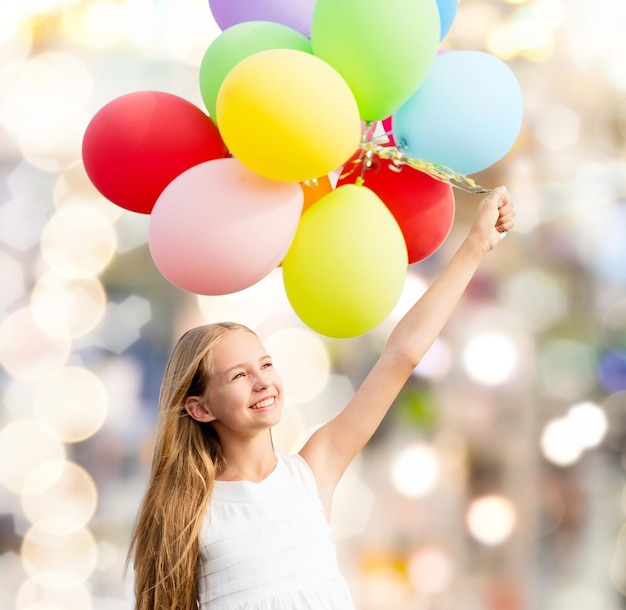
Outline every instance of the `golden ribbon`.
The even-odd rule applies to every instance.
[[[356,181],[359,185],[364,183],[366,171],[372,166],[375,157],[391,161],[388,169],[398,172],[402,170],[404,165],[427,174],[433,178],[469,193],[478,194],[489,194],[492,190],[479,185],[472,179],[445,166],[424,160],[407,157],[397,146],[380,145],[375,143],[376,138],[368,139],[363,138],[359,148],[360,154],[352,161],[353,167],[345,166],[341,178],[351,175],[356,169],[358,164],[362,164],[361,175]]]

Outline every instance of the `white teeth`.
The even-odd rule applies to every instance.
[[[256,409],[263,408],[269,406],[274,403],[274,399],[275,398],[271,397],[258,402],[251,407],[252,409]]]

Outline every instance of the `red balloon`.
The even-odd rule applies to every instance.
[[[364,180],[363,184],[376,193],[392,213],[402,231],[408,251],[409,265],[425,259],[440,247],[450,232],[453,223],[455,211],[454,193],[450,185],[435,179],[424,173],[407,166],[396,168],[392,161],[375,157],[371,167],[366,169],[364,173],[362,163],[347,163],[344,167],[345,174],[337,181],[337,187],[343,184],[354,183],[361,175]]]
[[[142,91],[124,95],[109,102],[94,115],[83,136],[82,157],[87,174],[100,193],[119,206],[132,211],[149,214],[164,188],[175,178],[186,170],[203,162],[226,157],[228,151],[215,124],[202,110],[187,100],[172,94],[156,91]]]

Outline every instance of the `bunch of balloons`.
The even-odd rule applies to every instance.
[[[523,110],[520,87],[507,65],[485,52],[439,50],[439,45],[454,21],[458,0],[208,0],[214,19],[223,31],[207,48],[199,70],[199,89],[207,112],[176,95],[152,90],[130,93],[110,101],[91,119],[83,138],[83,163],[92,182],[104,196],[125,209],[150,215],[149,246],[154,263],[166,279],[183,290],[208,296],[234,293],[255,284],[281,264],[286,293],[295,312],[313,330],[331,337],[350,337],[368,332],[384,320],[397,303],[409,265],[430,256],[445,241],[455,216],[452,184],[402,164],[398,158],[422,159],[466,175],[486,168],[508,153],[520,131]],[[385,149],[372,146],[377,124],[388,130]]]

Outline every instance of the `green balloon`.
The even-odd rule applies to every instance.
[[[313,53],[334,67],[343,77],[351,88],[359,107],[361,119],[367,121],[381,120],[389,116],[396,110],[415,92],[426,76],[436,56],[440,39],[440,19],[436,0],[317,0],[313,15],[311,34]]]
[[[206,51],[201,63],[199,76],[201,97],[211,117],[216,123],[216,102],[219,90],[226,76],[238,63],[250,56],[259,52],[272,49],[289,49],[298,50],[312,54],[312,46],[310,40],[297,31],[278,23],[265,21],[250,21],[237,24],[223,31],[211,44]]]

